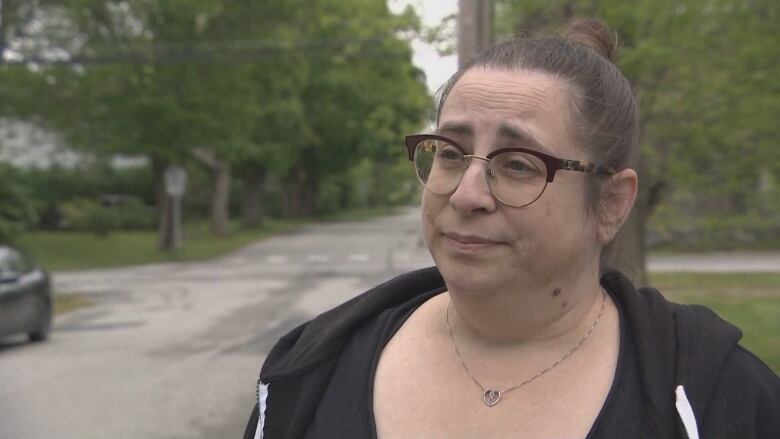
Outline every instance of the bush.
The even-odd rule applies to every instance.
[[[680,218],[675,221],[651,221],[648,228],[647,239],[648,246],[653,249],[666,250],[681,250],[704,251],[749,249],[756,250],[775,250],[780,248],[780,218],[765,217],[753,214],[725,214],[720,216],[707,216]]]
[[[72,169],[54,168],[44,170],[36,169],[18,171],[19,183],[26,188],[27,192],[33,200],[40,220],[36,227],[46,229],[58,229],[63,220],[70,221],[72,218],[63,218],[62,208],[64,204],[80,204],[77,199],[97,200],[103,194],[122,194],[123,199],[143,200],[140,204],[154,204],[151,170],[147,167],[116,170],[102,164]]]
[[[105,196],[105,195],[96,200],[89,198],[77,198],[69,202],[61,203],[59,207],[62,217],[61,227],[72,230],[94,232],[99,236],[105,236],[113,230],[129,230],[150,229],[154,227],[155,223],[154,211],[143,203],[139,198],[116,195]]]
[[[22,184],[19,183],[18,172],[13,168],[7,165],[0,164],[0,242],[11,242],[18,234],[34,225],[37,220],[34,207],[34,203]]]
[[[67,229],[81,231],[93,231],[99,236],[105,236],[111,231],[119,228],[119,217],[114,210],[109,207],[104,206],[92,199],[86,198],[78,198],[61,204],[60,209],[62,216],[62,226]]]
[[[147,206],[141,199],[131,196],[114,195],[100,197],[101,203],[109,209],[113,211],[118,218],[118,228],[125,230],[137,230],[154,229],[156,222],[154,208]]]

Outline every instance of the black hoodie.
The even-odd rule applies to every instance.
[[[628,279],[618,272],[611,271],[602,276],[601,283],[625,308],[636,347],[646,414],[641,437],[657,439],[726,439],[780,439],[780,378],[752,354],[740,346],[741,331],[702,306],[673,304],[665,300],[658,291],[647,288],[636,290]],[[258,383],[258,403],[253,410],[244,435],[244,439],[295,439],[303,437],[329,381],[341,351],[353,331],[385,310],[413,300],[421,302],[444,291],[446,287],[437,269],[432,267],[404,274],[372,289],[298,327],[280,339],[265,360]]]

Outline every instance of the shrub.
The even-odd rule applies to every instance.
[[[13,168],[7,165],[0,164],[0,242],[11,242],[21,232],[35,224],[37,220],[35,213],[34,204],[24,187],[19,183],[18,172]]]
[[[92,199],[88,198],[77,198],[70,201],[60,204],[60,210],[62,214],[62,226],[68,229],[82,231],[93,231],[99,236],[106,236],[110,231],[118,229],[120,224],[119,217],[114,210],[109,207],[104,206]]]

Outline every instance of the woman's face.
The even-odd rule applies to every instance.
[[[597,239],[596,225],[585,204],[587,173],[558,171],[553,182],[548,184],[540,198],[530,205],[520,208],[503,205],[492,196],[485,177],[486,161],[472,160],[455,192],[450,195],[438,195],[424,190],[422,204],[422,222],[425,241],[449,288],[486,292],[531,281],[539,286],[561,281],[561,277],[580,276],[583,270],[597,270],[600,245]],[[507,71],[472,67],[454,86],[441,110],[437,133],[455,140],[469,153],[485,156],[495,149],[510,147],[533,148],[560,158],[587,160],[585,153],[574,138],[567,84],[551,75],[521,70]]]

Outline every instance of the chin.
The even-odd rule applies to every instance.
[[[491,291],[499,289],[501,285],[510,282],[508,274],[512,272],[509,267],[505,267],[493,260],[487,259],[454,257],[447,254],[434,255],[434,260],[449,289],[468,294],[487,294]]]

